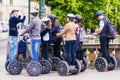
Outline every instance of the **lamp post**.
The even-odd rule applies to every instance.
[[[28,23],[30,23],[30,14],[31,6],[31,2],[30,1],[32,0],[28,0]]]
[[[117,27],[117,6],[115,6],[115,27]]]
[[[44,17],[45,5],[45,0],[40,0],[40,1],[39,5],[40,3],[39,8],[40,13],[39,17],[42,18]]]

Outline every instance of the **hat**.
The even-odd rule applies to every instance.
[[[96,12],[95,17],[98,17],[99,15],[103,15],[104,11],[102,10],[100,10]]]
[[[12,15],[15,11],[16,12],[20,11],[15,9],[11,11],[11,13]]]
[[[31,14],[34,13],[38,13],[38,10],[35,9],[30,12]]]
[[[52,14],[49,16],[47,16],[51,19],[56,19],[58,17],[56,15]]]
[[[66,15],[68,16],[67,17],[75,18],[74,17],[76,16],[74,14],[70,13]]]
[[[46,22],[50,20],[50,18],[44,17],[42,19],[43,22]]]
[[[82,20],[82,16],[78,15],[80,14],[75,14],[75,18],[79,20]]]

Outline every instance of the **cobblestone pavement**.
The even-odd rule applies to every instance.
[[[11,75],[8,73],[6,71],[4,67],[6,56],[6,50],[7,40],[3,40],[1,41],[0,42],[0,80],[120,80],[120,69],[112,70],[114,71],[100,72],[95,71],[97,70],[92,69],[92,70],[88,68],[85,72],[80,73],[76,75],[62,76],[60,76],[56,73],[58,72],[52,72],[52,71],[48,74],[42,74],[36,77],[32,77],[28,75],[25,69],[24,69],[20,75]]]

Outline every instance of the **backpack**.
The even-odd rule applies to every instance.
[[[107,24],[107,29],[106,34],[108,39],[115,39],[115,30],[109,19],[106,18]]]

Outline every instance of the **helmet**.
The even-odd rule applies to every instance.
[[[82,16],[81,16],[78,14],[76,14],[75,17],[76,19],[81,20],[82,20]]]
[[[68,16],[66,17],[73,18],[76,16],[74,14],[70,13],[66,15]]]
[[[57,19],[57,16],[53,14],[49,15],[51,16],[47,16],[51,19]]]
[[[35,9],[30,12],[32,14],[37,13],[39,12]]]
[[[102,10],[100,10],[96,12],[95,17],[98,17],[99,15],[103,15],[104,11]]]
[[[50,20],[50,18],[44,17],[42,19],[43,22],[46,22]]]

